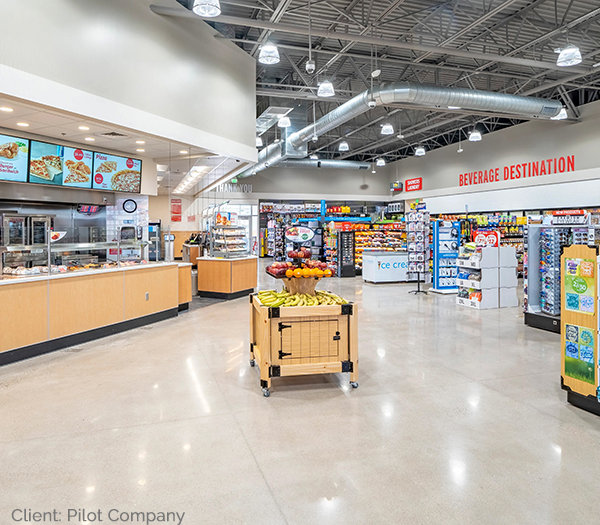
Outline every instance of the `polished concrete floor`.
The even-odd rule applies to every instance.
[[[571,524],[600,523],[598,488],[600,481],[600,418],[566,404],[566,393],[560,390],[559,335],[524,327],[520,308],[478,312],[456,306],[454,296],[409,296],[412,285],[369,285],[359,279],[327,280],[328,288],[358,303],[360,319],[360,388],[349,389],[347,375],[324,376],[274,380],[271,398],[262,397],[257,371],[248,362],[248,298],[225,302],[190,311],[168,321],[0,368],[0,524],[13,523],[10,513],[17,508],[62,512],[62,523],[92,523],[76,517],[67,522],[67,509],[101,510],[104,524],[111,508],[123,512],[185,512],[184,524]],[[263,273],[262,288],[275,284]]]

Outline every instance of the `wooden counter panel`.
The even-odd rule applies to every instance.
[[[183,266],[178,268],[179,274],[178,292],[179,298],[179,304],[183,304],[188,303],[192,301],[192,285],[191,266]]]
[[[232,268],[231,291],[232,293],[249,289],[253,289],[257,287],[257,259],[246,259],[238,261],[232,260]]]
[[[198,260],[198,290],[201,291],[221,293],[231,293],[231,286],[232,278],[231,273],[232,265],[230,260]]]
[[[149,268],[142,270],[124,272],[124,297],[125,321],[178,307],[178,266],[172,266]],[[145,293],[149,293],[149,300],[145,299]]]
[[[50,339],[58,338],[124,321],[123,300],[123,272],[110,273],[50,280],[49,296],[50,312]]]
[[[0,287],[0,302],[3,306],[0,318],[0,352],[38,343],[45,341],[48,337],[48,280],[37,282],[23,283],[19,285]]]

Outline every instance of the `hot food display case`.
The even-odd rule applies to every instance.
[[[52,274],[88,270],[118,268],[122,266],[131,266],[147,263],[143,256],[143,249],[150,243],[143,241],[130,241],[118,242],[78,243],[56,243],[22,245],[14,244],[6,246],[0,246],[0,279],[12,279],[47,274]],[[130,255],[123,256],[124,251]]]

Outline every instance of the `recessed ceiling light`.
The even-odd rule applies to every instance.
[[[1,107],[0,106],[0,111],[7,112],[13,112],[13,109],[9,107],[3,107],[5,106]]]
[[[84,131],[86,131],[90,129],[88,126],[79,126],[79,128],[77,129]]]
[[[17,125],[21,127],[29,127],[29,124],[24,122],[18,122]]]
[[[145,149],[141,148],[136,149],[137,152],[145,152]]]
[[[188,151],[186,150],[180,150],[180,154],[188,154]]]
[[[145,141],[141,140],[137,140],[136,143],[137,144],[145,144]]]
[[[85,140],[91,142],[95,141],[95,139],[91,137],[86,137]]]

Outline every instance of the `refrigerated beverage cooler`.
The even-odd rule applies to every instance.
[[[156,222],[149,222],[148,230],[149,242],[149,261],[159,261],[161,257],[161,222],[160,221]]]

